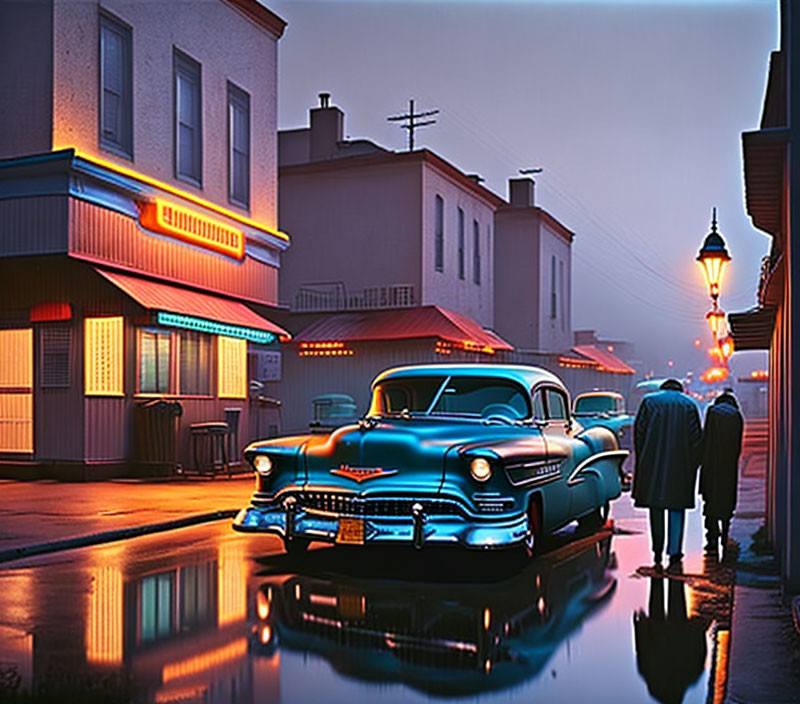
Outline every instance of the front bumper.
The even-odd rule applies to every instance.
[[[522,544],[527,534],[527,519],[523,513],[493,517],[471,517],[464,515],[426,515],[421,501],[422,511],[398,516],[357,516],[363,523],[363,545],[412,545],[419,548],[429,544],[453,544],[476,549],[493,549],[513,547]],[[265,506],[251,506],[240,511],[233,522],[233,529],[244,532],[261,532],[277,534],[285,540],[295,537],[336,544],[341,519],[353,519],[353,517],[303,507],[284,501]]]

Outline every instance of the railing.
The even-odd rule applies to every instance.
[[[292,302],[291,309],[296,312],[365,310],[387,308],[410,307],[417,305],[414,286],[410,284],[396,284],[371,287],[358,291],[348,292],[343,282],[333,282],[331,283],[308,284],[299,287]]]

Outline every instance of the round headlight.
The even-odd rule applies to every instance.
[[[479,481],[487,481],[491,476],[492,472],[490,463],[485,458],[474,458],[470,464],[470,470],[473,478]]]
[[[273,469],[273,463],[269,457],[265,455],[257,455],[254,460],[254,467],[257,472],[263,476],[270,474]]]

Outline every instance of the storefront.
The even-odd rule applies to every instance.
[[[236,460],[256,428],[279,428],[278,406],[249,398],[248,352],[289,339],[287,333],[264,316],[276,305],[279,255],[288,245],[288,236],[208,201],[119,166],[67,150],[0,162],[0,383],[0,475],[27,478],[47,476],[81,479],[196,469],[205,459],[196,456],[191,425],[199,423],[230,421],[224,442],[231,459]],[[142,405],[163,398],[160,413],[173,416],[177,435],[168,442],[153,436],[170,424],[151,418],[144,424]]]

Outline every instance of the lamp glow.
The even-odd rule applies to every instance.
[[[716,301],[719,296],[720,288],[725,267],[731,258],[727,251],[723,238],[717,231],[716,207],[713,211],[711,232],[707,236],[701,249],[696,259],[702,268],[711,298]]]

